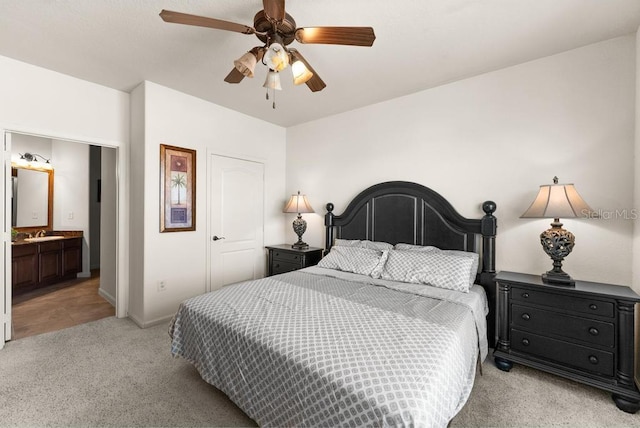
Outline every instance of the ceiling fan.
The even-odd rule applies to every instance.
[[[312,92],[320,91],[327,86],[297,49],[286,47],[295,40],[304,44],[331,44],[361,46],[372,46],[376,36],[372,27],[297,27],[293,17],[285,12],[285,0],[263,0],[263,9],[255,15],[253,27],[227,21],[166,10],[161,11],[160,16],[166,22],[205,27],[247,34],[255,34],[264,45],[254,47],[233,63],[234,67],[224,80],[229,83],[239,83],[245,77],[253,77],[253,72],[257,61],[261,61],[270,68],[264,86],[268,89],[281,89],[278,72],[291,64],[295,84],[305,83]]]

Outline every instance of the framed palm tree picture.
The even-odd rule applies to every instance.
[[[195,230],[196,218],[195,202],[196,176],[196,151],[164,144],[160,144],[160,232],[191,231]]]

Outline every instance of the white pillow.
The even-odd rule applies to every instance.
[[[365,248],[342,246],[333,246],[329,253],[321,259],[318,265],[320,267],[355,273],[370,276],[375,269],[379,270],[382,268],[378,266],[382,260],[383,251]]]
[[[420,251],[392,250],[387,253],[387,259],[381,274],[382,279],[413,283],[418,283],[430,285],[441,288],[464,292],[468,292],[473,283],[470,278],[475,276],[473,256],[453,254],[441,250],[435,251]],[[477,258],[477,253],[467,253],[473,255]]]
[[[462,257],[470,257],[473,261],[473,265],[469,280],[472,286],[476,279],[476,274],[479,273],[479,257],[478,253],[455,250],[442,250],[436,247],[432,246],[422,246],[410,244],[403,243],[399,243],[394,246],[395,250],[411,251],[432,252],[437,252],[454,255]]]
[[[373,249],[382,251],[387,250],[393,249],[393,245],[385,242],[372,241],[368,240],[355,240],[335,239],[334,246],[354,247],[363,248]]]

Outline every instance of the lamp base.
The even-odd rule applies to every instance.
[[[575,286],[575,281],[567,274],[563,272],[561,274],[551,271],[542,274],[541,276],[544,283],[560,286],[573,287]]]
[[[541,243],[544,250],[550,257],[553,261],[553,269],[542,274],[542,282],[550,284],[571,287],[575,286],[575,282],[567,273],[562,270],[562,262],[566,256],[570,255],[575,243],[575,238],[573,234],[562,227],[562,223],[556,218],[551,224],[551,228],[541,233],[540,238]]]
[[[298,237],[298,241],[292,245],[292,249],[308,249],[309,245],[302,241],[302,236],[306,230],[307,226],[306,221],[302,218],[299,212],[297,218],[293,222],[293,229]]]
[[[295,243],[290,247],[293,249],[297,249],[302,250],[310,248],[308,247],[310,246],[306,243],[300,240],[299,241]]]

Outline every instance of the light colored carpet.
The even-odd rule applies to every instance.
[[[169,351],[169,339],[165,325],[141,329],[128,319],[117,319],[112,317],[64,330],[9,342],[0,353],[0,426],[226,426],[255,426],[254,422],[245,415],[218,390],[202,381],[194,368],[187,361],[171,358]],[[451,426],[481,427],[510,426],[619,427],[640,426],[640,414],[630,415],[618,410],[607,393],[518,365],[509,373],[499,372],[488,359],[484,366],[484,375],[477,377],[470,400],[452,422]]]

